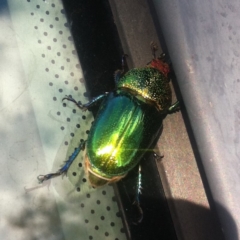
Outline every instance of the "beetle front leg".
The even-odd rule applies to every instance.
[[[156,43],[157,42],[152,41],[150,44],[150,46],[152,53],[153,59],[158,59],[156,57],[156,53],[158,49],[158,47]]]
[[[108,92],[107,92],[103,94],[98,96],[98,97],[95,98],[91,101],[85,104],[82,104],[78,102],[73,98],[72,97],[71,95],[67,96],[66,96],[61,100],[64,101],[62,100],[67,100],[72,102],[76,104],[77,107],[84,111],[86,111],[87,110],[98,102],[100,101],[108,95]]]
[[[176,102],[170,106],[167,113],[170,114],[174,113],[180,110],[180,102],[178,101]]]
[[[122,62],[121,60],[122,64],[122,69],[120,70],[116,70],[114,74],[114,79],[116,87],[118,83],[118,82],[122,76],[126,73],[127,64],[126,59],[128,56],[127,54],[123,54],[122,57]]]
[[[45,181],[58,176],[62,175],[66,175],[69,168],[72,163],[76,158],[80,151],[85,149],[85,147],[86,141],[84,141],[80,143],[79,147],[75,149],[75,150],[69,158],[65,163],[58,171],[54,173],[50,173],[45,175],[39,175],[37,178],[39,182],[39,183],[43,183]]]

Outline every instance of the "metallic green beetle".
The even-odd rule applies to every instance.
[[[169,67],[162,57],[158,58],[155,57],[145,68],[136,68],[129,71],[124,74],[124,70],[115,72],[116,87],[115,91],[101,95],[84,105],[78,104],[70,95],[63,98],[75,103],[80,109],[84,110],[88,109],[97,102],[101,101],[100,107],[96,118],[92,126],[87,140],[81,143],[63,167],[56,172],[45,175],[41,175],[37,178],[42,182],[53,177],[66,173],[69,167],[81,150],[85,149],[85,169],[88,175],[88,178],[92,186],[97,187],[109,183],[115,182],[121,179],[138,164],[145,153],[151,149],[153,144],[162,128],[162,121],[167,114],[177,111],[179,107],[179,103],[171,104],[171,98],[172,98],[168,75],[169,71]],[[138,186],[140,192],[141,186]]]

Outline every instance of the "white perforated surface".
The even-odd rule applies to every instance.
[[[67,177],[54,179],[42,185],[37,184],[37,175],[56,171],[78,145],[81,139],[86,139],[93,118],[90,112],[81,112],[72,102],[62,102],[63,97],[70,94],[77,100],[87,103],[83,76],[66,19],[61,1],[40,1],[27,0],[21,1],[9,0],[7,5],[2,4],[0,11],[0,49],[1,53],[0,60],[0,149],[1,153],[0,170],[0,212],[0,239],[108,239],[126,239],[113,188],[109,186],[95,190],[91,188],[86,180],[82,163],[83,155],[79,155],[69,171]]]

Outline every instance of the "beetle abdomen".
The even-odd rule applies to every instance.
[[[129,171],[138,163],[142,156],[149,148],[151,144],[156,137],[156,134],[161,127],[161,118],[156,108],[141,102],[137,99],[124,91],[117,91],[119,92],[109,94],[105,102],[103,102],[88,137],[87,144],[87,152],[92,171],[101,176],[108,178],[125,175]]]

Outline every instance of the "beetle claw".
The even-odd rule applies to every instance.
[[[63,174],[63,172],[59,171],[55,173],[52,173],[44,175],[39,175],[37,178],[40,184],[44,182],[45,181],[58,176]]]
[[[154,154],[153,154],[155,159],[158,161],[161,161],[164,157],[164,155],[159,155],[154,152]]]
[[[143,219],[143,211],[141,207],[139,202],[138,201],[134,201],[133,204],[134,205],[136,206],[138,210],[139,216],[137,219],[137,221],[131,222],[135,225],[137,225],[141,223]]]
[[[176,112],[180,111],[180,102],[178,101],[176,102],[170,106],[168,110],[168,114],[176,113]]]
[[[67,100],[72,102],[76,104],[78,108],[79,108],[83,111],[86,111],[87,109],[88,108],[84,105],[83,105],[79,102],[77,102],[74,98],[73,99],[71,95],[67,96],[67,94],[62,100],[62,101]]]
[[[39,184],[43,183],[46,179],[47,181],[46,176],[47,175],[39,175],[37,178],[39,182]]]
[[[82,106],[81,110],[84,112],[85,112],[89,109],[83,105]]]

